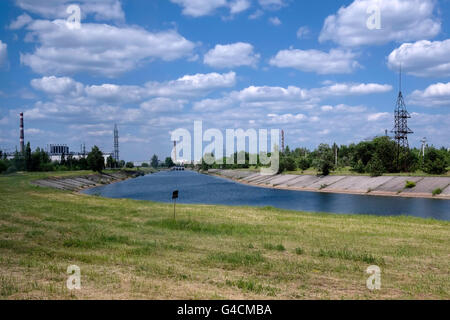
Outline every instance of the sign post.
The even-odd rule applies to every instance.
[[[176,218],[176,200],[178,197],[178,192],[180,191],[176,190],[174,192],[173,190],[172,198],[174,202],[174,221]]]

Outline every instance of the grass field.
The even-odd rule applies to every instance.
[[[18,174],[0,177],[0,299],[277,299],[450,299],[450,222],[404,217],[383,217],[302,213],[275,209],[200,205],[177,205],[177,221],[173,220],[173,205],[140,201],[102,198],[32,186],[29,182],[50,174]],[[366,289],[367,267],[374,264],[380,266],[382,286],[377,292]],[[81,270],[81,289],[69,291],[66,287],[68,265],[78,265]],[[80,174],[67,172],[62,175]]]

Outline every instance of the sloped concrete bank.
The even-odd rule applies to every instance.
[[[32,181],[31,183],[38,186],[55,188],[60,190],[77,191],[102,185],[109,184],[144,175],[144,173],[139,171],[119,171],[115,172],[101,173],[94,174],[77,176],[67,177],[49,177],[49,178]]]
[[[292,190],[337,193],[359,194],[385,196],[414,197],[445,199],[450,199],[450,177],[419,177],[397,176],[382,176],[378,177],[360,176],[324,176],[302,175],[276,175],[264,176],[257,172],[253,171],[231,170],[223,170],[211,169],[206,173],[230,179],[240,183],[248,184],[256,186]],[[406,188],[406,181],[413,181],[416,185],[412,188]],[[438,195],[433,196],[433,191],[439,189],[443,191]]]

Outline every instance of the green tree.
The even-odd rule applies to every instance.
[[[96,146],[94,146],[89,154],[88,153],[87,160],[88,168],[96,172],[102,172],[105,166],[103,155],[99,148]]]
[[[28,142],[25,149],[25,167],[26,171],[32,171],[32,162],[31,149],[30,142]]]
[[[311,166],[311,161],[310,159],[305,157],[301,157],[298,161],[298,167],[303,171],[309,169]]]
[[[154,154],[151,159],[150,164],[151,162],[151,167],[155,168],[156,170],[157,166],[158,168],[159,162],[158,158],[156,154]]]
[[[377,154],[375,154],[369,162],[367,166],[367,167],[366,171],[370,173],[372,177],[375,177],[380,176],[384,173],[385,169],[382,162]]]
[[[171,157],[166,157],[165,160],[165,166],[169,168],[175,166],[175,164],[172,159]]]
[[[426,173],[433,174],[442,174],[446,172],[446,165],[447,167],[445,156],[443,153],[433,147],[431,147],[426,150],[425,154],[424,163],[424,170]]]
[[[149,164],[145,162],[140,165],[144,168],[150,167],[149,166]]]
[[[314,161],[313,164],[316,169],[323,175],[329,175],[330,171],[334,169],[334,157],[332,148],[327,144],[320,144],[317,150],[317,157]]]
[[[132,162],[127,162],[125,166],[127,167],[125,168],[134,168],[134,163]]]

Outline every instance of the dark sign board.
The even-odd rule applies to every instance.
[[[176,190],[174,191],[173,192],[172,199],[177,199],[178,197],[178,192],[180,191]]]

